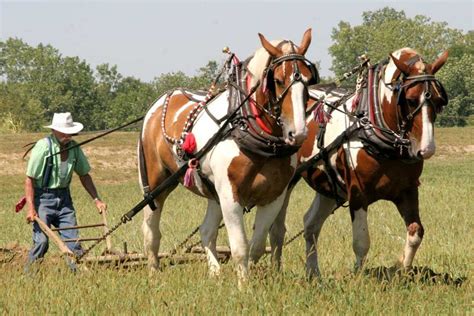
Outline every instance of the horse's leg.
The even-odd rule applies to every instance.
[[[223,218],[227,231],[232,258],[236,266],[239,288],[248,280],[248,252],[249,254],[248,240],[245,231],[243,216],[243,207],[235,199],[229,179],[225,176],[216,177],[216,189],[219,199]],[[223,171],[216,168],[218,174],[224,175],[227,170]]]
[[[153,272],[159,269],[159,262],[158,253],[160,245],[161,236],[160,227],[159,227],[161,215],[162,208],[162,204],[155,200],[155,204],[157,205],[157,209],[153,211],[149,206],[146,206],[144,210],[144,218],[142,226],[142,230],[144,237],[144,246],[145,252],[148,258],[148,266],[151,272]]]
[[[335,200],[324,196],[318,193],[315,197],[310,207],[304,217],[304,235],[306,242],[306,269],[307,277],[310,279],[314,277],[320,277],[320,271],[318,266],[317,247],[317,243],[320,232],[323,225],[328,216],[332,213],[336,205],[336,201]]]
[[[395,201],[398,210],[404,220],[407,230],[407,235],[403,254],[400,260],[401,265],[406,268],[411,266],[415,255],[423,239],[424,231],[419,215],[419,210],[418,189],[416,187],[405,191],[400,195],[399,199]]]
[[[209,199],[206,214],[200,229],[202,244],[207,256],[210,276],[215,276],[219,275],[220,271],[220,266],[217,258],[216,243],[217,238],[218,234],[218,229],[219,225],[222,220],[222,212],[219,205],[216,201]]]
[[[219,195],[220,199],[223,217],[226,228],[227,229],[232,258],[235,263],[238,277],[239,287],[248,280],[248,255],[249,251],[248,240],[245,231],[243,217],[243,207],[232,199],[222,198],[222,195]]]
[[[250,244],[250,259],[252,263],[257,263],[261,256],[264,254],[266,246],[266,241],[268,234],[269,229],[274,222],[282,207],[285,200],[286,194],[286,189],[277,199],[270,203],[266,205],[257,207],[256,215],[255,219],[253,235]]]
[[[281,268],[281,261],[282,253],[286,231],[285,222],[287,209],[291,193],[293,188],[288,188],[283,204],[280,211],[274,221],[270,228],[270,238],[271,252],[272,266],[278,270],[282,269]]]
[[[370,247],[370,240],[367,221],[367,208],[358,208],[360,209],[350,211],[351,213],[352,226],[353,242],[352,244],[353,250],[356,256],[355,268],[355,272],[359,272],[363,266],[368,252]]]
[[[158,255],[160,244],[161,237],[160,226],[160,222],[162,209],[165,201],[170,192],[177,186],[175,185],[162,192],[154,201],[157,209],[153,210],[148,206],[145,207],[144,212],[144,217],[142,225],[142,230],[144,237],[144,249],[146,254],[148,258],[148,266],[151,272],[157,271],[159,268],[159,260]],[[166,179],[166,173],[160,176],[160,181],[156,183],[160,183]]]

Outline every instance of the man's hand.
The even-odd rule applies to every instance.
[[[98,209],[99,213],[100,214],[101,214],[107,210],[107,204],[100,200],[101,199],[95,198],[97,199],[94,199],[95,204],[97,209]]]
[[[26,217],[27,223],[30,223],[34,222],[35,217],[39,216],[38,215],[35,209],[29,209],[28,213],[27,211],[27,215]]]

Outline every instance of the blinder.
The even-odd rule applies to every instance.
[[[317,69],[315,64],[311,62],[310,62],[307,64],[311,72],[311,75],[312,77],[308,83],[308,85],[315,85],[320,83],[320,78],[319,73]]]
[[[314,85],[320,83],[320,78],[319,73],[314,63],[313,63],[307,59],[302,55],[296,54],[289,54],[280,57],[272,61],[268,66],[266,70],[266,75],[264,72],[264,77],[266,77],[266,81],[271,83],[274,82],[274,69],[280,64],[285,61],[289,60],[293,61],[297,60],[301,60],[305,62],[311,73],[311,78],[306,85]]]
[[[404,104],[407,102],[406,95],[406,89],[418,83],[424,83],[425,102],[429,102],[434,107],[436,112],[439,113],[442,111],[443,107],[448,104],[448,96],[446,91],[440,81],[436,79],[434,75],[424,74],[426,75],[409,76],[401,78],[401,80],[395,89],[398,90],[397,104]],[[435,92],[444,102],[439,106],[437,106],[430,101],[433,96],[431,86]],[[418,110],[422,104],[420,104],[417,109],[410,114],[411,118]],[[410,82],[406,83],[404,82],[410,80]]]

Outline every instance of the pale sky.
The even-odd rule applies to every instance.
[[[182,71],[189,75],[195,75],[200,67],[205,66],[209,60],[221,61],[225,58],[221,51],[224,46],[229,46],[242,60],[252,54],[260,45],[257,33],[262,33],[269,39],[291,39],[298,45],[305,30],[311,26],[313,39],[307,55],[310,60],[321,62],[321,72],[324,77],[330,74],[331,59],[327,49],[331,44],[331,33],[341,20],[349,22],[353,26],[362,23],[361,13],[365,11],[374,11],[388,6],[398,10],[404,10],[407,16],[424,15],[437,22],[447,22],[449,27],[459,29],[465,32],[473,29],[473,0],[434,1],[424,0],[394,1],[368,0],[364,1],[335,0],[325,1],[289,1],[178,1],[12,1],[0,0],[0,40],[10,37],[20,38],[30,45],[49,44],[56,48],[65,56],[76,56],[87,61],[93,67],[102,63],[116,64],[120,73],[125,76],[133,76],[148,82],[163,73]]]

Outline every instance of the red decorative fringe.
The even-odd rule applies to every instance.
[[[24,196],[16,203],[15,208],[15,212],[17,213],[21,211],[25,205],[27,200],[26,201],[26,196]]]
[[[197,146],[196,143],[195,136],[191,133],[187,133],[186,137],[182,145],[182,148],[186,153],[191,154],[195,151]]]
[[[320,102],[316,107],[313,112],[315,121],[320,124],[326,124],[331,119],[331,115],[324,110],[324,103],[322,102]]]

